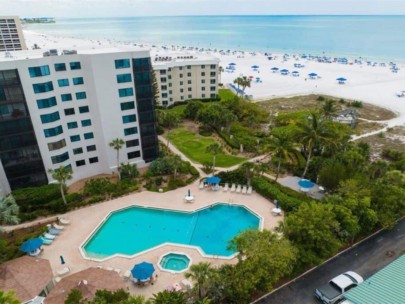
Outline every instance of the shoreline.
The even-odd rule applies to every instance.
[[[353,100],[357,100],[387,109],[399,115],[395,118],[387,121],[389,127],[405,125],[405,98],[398,98],[395,93],[405,90],[405,64],[399,64],[397,73],[391,72],[389,62],[383,66],[379,63],[369,65],[364,60],[348,59],[346,64],[336,62],[326,63],[317,61],[320,57],[311,57],[303,58],[299,55],[255,52],[198,48],[175,45],[159,45],[118,41],[107,39],[85,39],[63,36],[55,36],[24,29],[24,33],[28,47],[32,47],[34,43],[43,48],[71,49],[120,48],[139,48],[151,51],[151,58],[171,53],[178,53],[196,55],[211,55],[220,59],[220,65],[225,69],[230,62],[236,63],[235,70],[225,70],[221,75],[221,81],[226,88],[236,78],[240,76],[260,77],[260,83],[252,82],[251,87],[246,89],[246,95],[253,95],[253,101],[301,95],[318,94]],[[272,67],[300,72],[300,77],[284,76],[271,71]],[[336,80],[339,76],[349,79],[345,85],[338,84]],[[316,79],[308,79],[308,74],[315,72],[320,76]],[[254,70],[250,67],[257,64],[260,69]],[[293,65],[300,64],[304,67],[297,68]],[[272,60],[267,59],[272,56]]]

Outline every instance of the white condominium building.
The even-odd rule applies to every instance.
[[[116,171],[117,163],[117,151],[110,147],[109,143],[116,138],[124,139],[124,144],[120,152],[120,163],[134,163],[141,167],[158,157],[158,145],[152,83],[152,69],[149,51],[139,50],[99,49],[86,51],[61,51],[53,50],[43,53],[39,51],[23,51],[0,54],[0,187],[6,193],[15,188],[45,184],[53,180],[47,169],[55,169],[62,165],[71,167],[74,173],[71,182],[95,175]]]
[[[205,99],[217,97],[218,91],[219,67],[219,59],[213,56],[205,55],[189,55],[172,54],[168,55],[157,55],[152,59],[153,71],[154,69],[159,92],[158,104],[165,107],[170,105],[177,101],[183,101],[191,99]]]
[[[0,16],[0,52],[8,51],[25,50],[27,49],[25,42],[19,17],[15,16]]]

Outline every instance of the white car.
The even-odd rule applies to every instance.
[[[334,304],[343,298],[343,295],[351,289],[355,287],[364,281],[362,277],[358,274],[352,271],[348,271],[330,280],[328,284],[323,285],[323,286],[315,290],[315,295],[318,299],[324,303],[329,304]]]

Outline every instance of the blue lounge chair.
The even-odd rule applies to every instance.
[[[44,233],[41,237],[42,237],[49,240],[53,240],[57,237],[56,236],[48,233]]]
[[[53,228],[49,228],[48,232],[53,235],[59,235],[61,231],[62,230],[60,230]]]
[[[39,237],[42,239],[43,243],[43,244],[48,245],[52,244],[53,240],[47,239],[43,237]]]

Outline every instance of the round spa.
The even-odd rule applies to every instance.
[[[164,271],[173,272],[177,273],[182,272],[188,269],[190,264],[191,264],[191,259],[188,255],[181,253],[174,252],[170,252],[170,253],[163,255],[160,259],[159,264],[158,262],[159,268]]]

